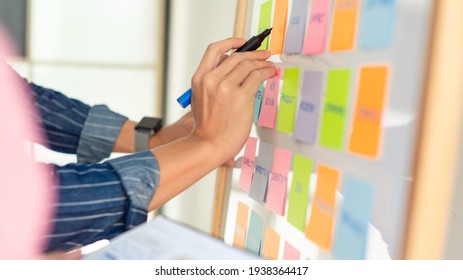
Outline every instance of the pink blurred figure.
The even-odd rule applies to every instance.
[[[50,173],[44,165],[37,164],[27,150],[26,139],[34,139],[34,143],[43,137],[33,124],[32,119],[26,114],[29,103],[19,80],[14,76],[2,60],[4,56],[14,55],[14,48],[4,30],[0,27],[0,126],[2,132],[0,138],[0,259],[42,259],[42,250],[46,241],[44,236],[48,231],[49,222],[52,215],[52,209],[51,204],[54,200]]]

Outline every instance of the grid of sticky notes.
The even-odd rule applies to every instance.
[[[331,52],[350,51],[358,47],[363,50],[385,49],[392,45],[396,8],[396,0],[311,0],[272,0],[268,0],[260,4],[257,33],[261,33],[265,29],[272,27],[272,32],[270,36],[270,40],[266,39],[259,49],[269,49],[272,54],[296,54],[317,55],[327,51]]]
[[[255,99],[254,123],[263,129],[286,135],[292,144],[287,146],[320,147],[334,153],[348,153],[353,156],[359,156],[366,160],[380,160],[383,134],[383,118],[392,73],[390,64],[386,61],[362,63],[352,67],[315,67],[299,66],[293,58],[291,64],[281,63],[276,75],[261,85]],[[250,137],[245,147],[239,184],[240,189],[247,192],[248,196],[278,217],[285,219],[290,226],[322,250],[331,252],[338,259],[365,259],[369,224],[373,210],[374,186],[364,179],[355,177],[335,167],[256,138]],[[305,57],[346,55],[350,53],[384,51],[393,45],[397,0],[267,0],[260,3],[257,34],[269,27],[273,29],[268,41],[263,43],[261,49],[269,49],[272,54],[287,54]],[[299,259],[304,257],[296,243],[277,228],[271,227],[266,215],[261,215],[239,201],[234,244],[240,247],[270,259]]]
[[[358,70],[358,79],[353,81],[353,70],[347,68],[343,69],[332,69],[325,71],[303,70],[297,67],[293,67],[281,69],[280,74],[269,79],[256,95],[254,118],[256,124],[261,127],[274,129],[278,132],[288,134],[296,141],[310,145],[318,144],[322,147],[338,151],[347,151],[353,154],[372,159],[379,159],[381,155],[382,136],[383,134],[382,123],[386,102],[390,69],[390,65],[361,65]],[[354,103],[350,106],[351,87],[356,89]],[[351,85],[356,81],[355,88]]]
[[[364,259],[365,255],[368,233],[368,226],[373,207],[374,195],[374,189],[369,183],[342,172],[334,167],[313,160],[285,149],[260,141],[256,138],[250,137],[246,144],[242,162],[239,187],[247,193],[254,200],[265,205],[266,209],[283,218],[292,226],[321,249],[327,251],[332,251],[336,258],[345,259]],[[301,254],[291,243],[286,240],[274,229],[269,226],[263,218],[248,206],[239,201],[236,220],[233,245],[270,259],[299,259]],[[336,195],[342,187],[343,204],[338,205]],[[310,186],[315,188],[313,197],[310,197]],[[284,249],[281,253],[279,249],[284,245]]]

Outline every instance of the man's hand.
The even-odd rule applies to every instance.
[[[183,137],[188,136],[192,132],[194,125],[194,119],[190,110],[189,112],[184,115],[184,116],[174,123],[170,125],[162,127],[159,131],[150,138],[150,149],[166,144]]]

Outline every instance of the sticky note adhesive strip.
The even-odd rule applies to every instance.
[[[283,81],[282,90],[280,96],[280,100],[278,108],[277,131],[289,134],[293,132],[296,109],[297,103],[297,97],[299,80],[300,70],[299,68],[286,68],[283,72]]]
[[[305,37],[303,51],[304,54],[313,55],[324,53],[323,52],[325,48],[328,25],[329,21],[330,9],[330,1],[324,0],[312,0],[310,13],[307,30]]]
[[[323,107],[320,136],[320,144],[325,147],[339,150],[343,149],[346,122],[348,106],[348,97],[351,75],[351,71],[348,69],[341,69],[339,70],[332,70],[328,72],[327,83],[327,89]]]
[[[261,4],[260,10],[260,14],[258,26],[258,30],[257,34],[261,33],[266,29],[270,28],[271,22],[272,4],[272,0],[269,0]],[[260,47],[258,49],[260,50],[264,50],[268,49],[268,36],[262,43]]]
[[[357,97],[354,109],[354,117],[349,141],[348,150],[353,153],[375,158],[379,157],[380,142],[382,131],[382,119],[385,102],[389,67],[385,66],[365,66],[360,69],[360,76]]]
[[[288,207],[288,211],[287,218],[288,222],[300,230],[304,231],[306,223],[306,215],[309,196],[309,191],[310,177],[313,171],[313,167],[314,165],[313,161],[295,153],[293,163],[293,174],[292,181],[289,194]]]
[[[275,127],[275,123],[278,101],[277,102],[279,88],[280,78],[278,75],[276,75],[268,80],[267,80],[262,101],[261,109],[259,119],[257,124],[262,127],[273,128]]]
[[[333,253],[337,259],[365,259],[368,229],[368,224],[373,207],[374,191],[373,187],[367,183],[351,177],[346,176],[342,187],[344,199],[341,208],[340,217],[337,219]]]
[[[255,160],[256,156],[255,155],[257,144],[257,138],[249,137],[246,143],[244,153],[242,160],[241,171],[239,181],[239,188],[249,193],[249,190],[252,180],[255,164]]]
[[[238,206],[236,218],[235,232],[234,233],[233,246],[241,248],[245,248],[246,236],[247,227],[248,219],[249,207],[241,202],[238,202]]]
[[[304,72],[301,96],[301,101],[300,101],[294,128],[293,138],[300,141],[311,144],[315,144],[318,128],[322,92],[323,76],[324,76],[323,72],[317,71],[307,71]]]
[[[394,23],[396,19],[396,0],[369,0],[362,3],[359,36],[359,47],[364,50],[373,49],[384,49],[391,46],[394,32]]]
[[[249,251],[254,253],[260,255],[261,251],[262,242],[262,238],[264,227],[264,222],[262,217],[261,217],[256,213],[252,210],[251,211],[251,212],[248,229],[245,248]]]
[[[273,160],[273,145],[260,141],[259,144],[259,150],[253,177],[250,190],[249,191],[249,196],[255,200],[262,203],[265,202],[266,195],[267,191],[268,180]]]
[[[274,147],[274,157],[272,169],[269,181],[269,185],[267,194],[266,199],[266,205],[268,209],[279,215],[284,215],[285,208],[286,202],[287,190],[288,174],[291,164],[291,152],[287,150],[278,147]]]
[[[292,0],[291,14],[289,18],[286,32],[285,37],[284,48],[283,52],[288,54],[289,53],[302,53],[304,36],[305,31],[306,19],[308,11],[308,0]]]
[[[333,230],[335,209],[335,198],[336,190],[338,186],[340,178],[340,172],[327,166],[322,165],[318,165],[317,170],[317,184],[314,197],[312,201],[311,212],[310,218],[306,230],[306,237],[314,242],[321,248],[325,250],[331,250]]]
[[[270,37],[270,45],[269,49],[272,54],[281,54],[283,49],[284,40],[286,27],[286,23],[288,8],[288,0],[275,0],[275,5],[273,21],[272,27],[272,31]]]
[[[276,260],[278,259],[280,240],[280,235],[277,233],[271,228],[267,226],[266,225],[263,244],[262,253],[261,255],[267,259]]]
[[[359,7],[359,0],[335,0],[333,18],[331,38],[329,50],[332,51],[340,51],[349,50],[353,49],[356,30],[357,28],[357,22]]]

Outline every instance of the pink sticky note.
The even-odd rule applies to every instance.
[[[275,127],[275,123],[277,108],[277,102],[279,87],[280,79],[278,74],[274,76],[267,81],[262,102],[261,110],[258,122],[257,124],[262,127],[273,128]],[[277,68],[277,74],[279,73],[278,70]]]
[[[327,30],[329,18],[330,1],[324,0],[313,0],[312,4],[310,17],[308,21],[308,26],[305,38],[303,50],[304,54],[313,55],[322,53],[324,51],[326,40]]]
[[[283,259],[286,260],[299,260],[300,258],[300,252],[290,244],[286,241],[285,242]]]
[[[257,138],[249,137],[247,141],[245,146],[244,155],[242,159],[241,171],[239,181],[239,188],[247,192],[248,192],[252,181],[253,173],[255,162],[256,155],[255,155],[257,143]]]
[[[12,70],[1,58],[5,55],[13,55],[12,48],[0,25],[0,126],[4,132],[0,138],[0,228],[0,259],[35,259],[40,258],[46,241],[44,237],[48,230],[48,223],[52,213],[50,206],[53,200],[53,194],[50,181],[47,175],[52,173],[43,165],[38,165],[27,152],[24,141],[33,139],[40,143],[40,134],[37,130],[38,125],[33,123],[31,116],[31,105],[28,101],[29,96],[24,90],[24,84]]]
[[[272,211],[279,215],[284,215],[285,206],[286,202],[287,184],[288,180],[288,173],[290,168],[291,160],[291,152],[287,150],[277,147],[275,147],[274,154],[274,159],[272,169],[269,180],[269,186],[266,201],[267,208]]]

